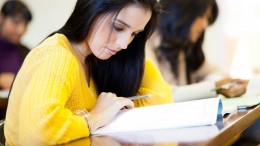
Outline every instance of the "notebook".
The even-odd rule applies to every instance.
[[[141,131],[153,130],[175,128],[179,128],[188,127],[209,125],[213,125],[216,123],[217,117],[218,112],[219,98],[210,98],[208,99],[204,99],[184,102],[159,105],[151,106],[136,108],[129,110],[123,110],[118,113],[109,124],[96,130],[96,131],[92,132],[92,135],[101,135],[113,133]]]

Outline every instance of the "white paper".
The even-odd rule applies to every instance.
[[[219,98],[211,98],[207,99],[197,100],[192,101],[176,103],[160,105],[143,107],[120,111],[110,123],[104,127],[98,129],[91,134],[100,134],[98,135],[113,133],[123,132],[140,131],[160,129],[178,128],[185,127],[195,126],[212,125],[216,123],[217,115],[218,110]]]
[[[213,126],[201,126],[185,128],[175,128],[164,130],[152,130],[148,131],[130,132],[122,134],[123,133],[116,133],[110,134],[108,135],[119,141],[127,142],[128,143],[149,144],[165,143],[178,142],[198,142],[202,141],[207,140],[215,136],[219,133],[219,131],[216,125],[211,125]]]
[[[7,90],[0,90],[0,98],[7,98],[9,93],[9,91]]]
[[[250,107],[260,104],[260,96],[241,96],[243,97],[229,98],[222,98],[223,108],[225,109],[229,108],[233,108],[233,107],[237,109],[237,107],[241,106],[244,107]]]

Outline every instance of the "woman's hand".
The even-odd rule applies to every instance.
[[[92,136],[94,137],[90,137],[91,141],[91,146],[93,145],[94,146],[123,146],[119,143],[120,142],[113,137],[111,136]]]
[[[234,82],[235,84],[229,88],[227,89],[223,89],[218,91],[218,94],[221,94],[225,96],[226,97],[237,97],[243,95],[246,91],[247,86],[248,82],[248,80],[236,79],[222,79],[224,80],[219,80],[221,81],[216,82],[216,87],[219,87],[227,83]]]
[[[0,89],[7,90],[9,90],[10,89],[15,76],[13,73],[9,72],[3,72],[5,73],[1,73],[0,76]]]
[[[119,111],[121,109],[124,107],[128,108],[129,109],[134,108],[134,103],[129,99],[121,97],[117,97],[116,94],[110,93],[104,93],[104,92],[99,95],[97,102],[95,106],[90,112],[90,120],[92,121],[91,130],[94,131],[100,127],[104,126],[109,123],[112,119]]]

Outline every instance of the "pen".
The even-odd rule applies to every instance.
[[[217,91],[221,90],[228,89],[237,84],[236,81],[232,81],[234,82],[230,82],[222,85],[211,90],[212,91]]]
[[[238,111],[239,110],[243,110],[248,108],[248,106],[243,105],[241,106],[237,106]]]
[[[147,95],[134,96],[128,97],[128,99],[133,100],[141,99],[146,98],[148,98],[152,96],[151,94],[145,94]]]

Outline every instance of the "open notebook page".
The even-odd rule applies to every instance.
[[[144,107],[136,108],[129,110],[123,110],[119,112],[109,124],[103,127],[96,130],[91,134],[97,134],[101,135],[103,134],[123,132],[138,131],[161,129],[177,128],[194,126],[211,125],[216,124],[217,114],[218,110],[219,98],[211,98],[207,99],[197,100],[192,101],[176,103]]]

